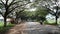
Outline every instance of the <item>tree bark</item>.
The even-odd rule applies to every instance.
[[[7,26],[6,17],[4,17],[4,27],[6,27]]]
[[[56,17],[56,25],[57,23],[57,15]]]
[[[56,18],[55,16],[56,20],[56,24],[57,24],[58,14],[58,6],[56,6]]]

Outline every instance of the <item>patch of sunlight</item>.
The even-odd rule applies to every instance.
[[[31,12],[36,10],[36,8],[30,8],[24,11],[30,11]]]
[[[58,24],[60,24],[60,18],[58,18]]]
[[[29,25],[36,25],[40,23],[37,22],[25,22]]]
[[[49,13],[46,17],[46,18],[49,24],[50,23],[55,23],[55,16],[53,16],[50,14]]]
[[[29,9],[29,11],[35,11],[36,9],[37,8],[33,8]]]
[[[47,20],[49,24],[50,23],[55,23],[55,20],[49,20],[51,19]]]

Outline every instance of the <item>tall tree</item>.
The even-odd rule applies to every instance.
[[[53,15],[54,17],[55,15],[56,23],[57,25],[57,20],[59,17],[60,10],[59,12],[60,9],[59,4],[60,6],[59,2],[60,2],[59,0],[42,0],[40,5],[46,8],[47,10],[48,8],[49,13]]]
[[[32,3],[31,8],[36,8],[35,14],[35,18],[36,16],[38,20],[43,22],[45,19],[45,18],[49,11],[46,11],[48,10],[40,5],[41,3],[40,4],[41,0],[37,0],[36,2],[36,0]],[[44,19],[44,20],[43,21],[43,19]]]
[[[48,13],[46,8],[40,7],[38,7],[35,12],[37,13],[35,15],[38,20],[42,25],[43,23],[46,19],[47,18],[45,18]]]
[[[31,2],[28,1],[30,0],[3,0],[5,1],[1,0],[0,1],[0,5],[2,5],[4,7],[1,9],[2,11],[0,11],[0,13],[4,18],[4,26],[5,28],[7,24],[6,20],[8,15],[9,14],[15,10],[18,10],[16,9],[24,6],[22,5],[25,5]],[[4,10],[5,11],[3,11],[3,10]]]

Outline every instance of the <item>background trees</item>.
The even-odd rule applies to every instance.
[[[59,4],[59,0],[38,0],[36,1],[36,0],[31,1],[31,0],[5,0],[3,1],[3,0],[0,0],[0,8],[1,8],[0,14],[4,17],[4,26],[6,26],[6,19],[7,19],[8,15],[10,16],[12,13],[15,14],[16,17],[16,23],[17,21],[21,17],[21,18],[24,18],[24,17],[26,18],[27,17],[31,18],[31,19],[34,19],[35,18],[42,21],[43,22],[45,20],[45,18],[48,13],[52,14],[53,16],[55,16],[56,19],[56,24],[57,24],[57,20],[59,18],[59,15],[60,15],[59,13],[60,13],[60,10],[59,9],[60,9],[60,4]],[[26,11],[26,12],[24,12],[27,9],[28,10],[28,9],[32,9],[33,8],[33,9],[36,8],[36,9],[34,13],[33,11],[29,13],[29,12]],[[27,14],[29,14],[27,15]],[[42,17],[44,17],[42,18]],[[44,20],[43,19],[44,18]],[[33,12],[33,13],[32,12]],[[21,14],[20,14],[21,13]],[[36,18],[37,17],[37,18]]]
[[[47,19],[45,18],[48,13],[47,9],[43,8],[44,7],[40,7],[36,9],[36,14],[35,14],[38,20],[38,22],[39,20],[42,25],[42,21],[43,22]]]
[[[15,10],[19,10],[17,9],[20,8],[26,5],[27,4],[31,2],[24,0],[26,1],[22,0],[3,0],[5,1],[1,0],[0,1],[0,5],[2,5],[4,7],[0,9],[5,11],[0,11],[0,13],[4,18],[4,27],[6,27],[6,21],[8,14],[9,14]],[[20,9],[20,10],[21,10],[22,9]]]
[[[32,6],[30,7],[37,8],[35,7],[40,7],[41,8],[42,7],[46,9],[47,9],[47,13],[49,13],[54,16],[55,16],[56,23],[57,25],[57,20],[59,17],[60,10],[60,6],[59,2],[60,2],[59,0],[36,0],[38,1],[35,0],[32,4]],[[41,10],[40,9],[40,11],[41,11]],[[42,10],[42,12],[43,12],[43,11]],[[45,12],[44,11],[44,13],[45,13]],[[41,14],[41,13],[40,12],[40,14]],[[44,16],[45,16],[45,15],[44,14]]]
[[[37,0],[36,2],[36,0],[31,4],[31,8],[36,8],[35,15],[34,15],[36,18],[37,19],[40,21],[44,22],[46,16],[49,12],[49,10],[44,7],[42,7],[41,3],[42,1],[41,0]]]
[[[59,12],[60,8],[59,9],[60,5],[59,3],[60,1],[58,0],[42,0],[41,3],[42,6],[49,10],[49,13],[53,15],[54,16],[55,16],[56,23],[57,25],[57,20],[59,17],[60,10]]]

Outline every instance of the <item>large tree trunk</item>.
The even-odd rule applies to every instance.
[[[56,8],[56,18],[55,16],[56,20],[56,24],[57,24],[58,14],[58,5]]]
[[[57,23],[57,15],[56,17],[56,25]]]
[[[6,27],[7,26],[6,17],[4,17],[4,27]]]

